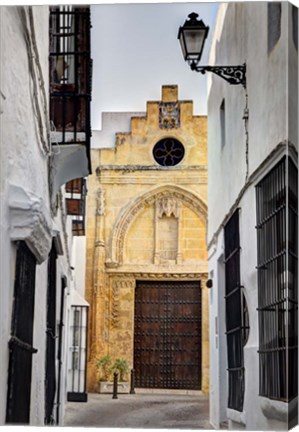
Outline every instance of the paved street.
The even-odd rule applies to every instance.
[[[208,397],[200,395],[152,394],[119,395],[117,400],[113,400],[111,394],[88,394],[88,403],[68,403],[66,409],[65,426],[74,426],[140,428],[164,428],[187,429],[212,429],[208,420],[209,413],[208,402]]]

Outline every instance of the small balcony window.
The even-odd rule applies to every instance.
[[[86,180],[83,178],[79,178],[71,181],[66,184],[66,208],[67,214],[72,217],[72,229],[73,235],[78,236],[85,236],[85,215],[86,193]]]

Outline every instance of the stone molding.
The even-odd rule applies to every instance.
[[[194,193],[177,186],[169,185],[165,185],[154,189],[137,197],[134,201],[129,203],[120,213],[113,230],[113,236],[111,242],[111,248],[108,255],[110,257],[107,261],[107,266],[115,268],[123,262],[123,249],[125,236],[129,227],[139,212],[143,210],[147,206],[153,205],[157,200],[161,200],[165,198],[182,202],[187,207],[194,211],[206,225],[207,217],[207,206],[205,202]]]
[[[124,279],[123,282],[126,282],[126,278],[130,284],[130,288],[135,282],[135,280],[145,280],[143,279],[150,280],[155,280],[159,279],[168,280],[206,280],[208,276],[207,272],[201,273],[145,273],[147,272],[142,273],[137,272],[135,273],[119,273],[115,274],[119,278]],[[201,283],[201,288],[205,288],[205,283]],[[110,274],[113,278],[114,274]]]
[[[120,171],[130,173],[137,171],[164,171],[168,173],[170,171],[200,171],[207,172],[208,168],[207,165],[196,165],[192,166],[192,165],[188,166],[182,165],[176,166],[172,166],[150,165],[101,165],[96,168],[96,173],[98,177],[103,171]]]
[[[9,208],[10,230],[10,238],[14,241],[21,240],[25,241],[27,245],[36,258],[38,263],[40,264],[48,258],[52,243],[52,223],[50,213],[43,199],[20,186],[10,184],[8,193],[9,197],[8,204]]]

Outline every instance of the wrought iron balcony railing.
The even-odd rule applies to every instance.
[[[91,173],[90,152],[90,139],[91,135],[90,114],[92,67],[92,61],[90,55],[90,7],[63,6],[50,7],[50,77],[50,118],[52,126],[51,139],[53,145],[76,145],[85,146],[88,170]],[[78,173],[78,177],[86,175]]]

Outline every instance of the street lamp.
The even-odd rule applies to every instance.
[[[181,47],[184,59],[190,66],[191,70],[194,70],[203,74],[207,71],[212,72],[224,79],[232,85],[236,85],[240,84],[246,89],[246,64],[234,66],[198,66],[199,61],[200,61],[206,39],[208,35],[209,29],[202,20],[198,20],[198,14],[194,12],[188,15],[189,20],[185,21],[184,25],[179,28],[178,37]]]

